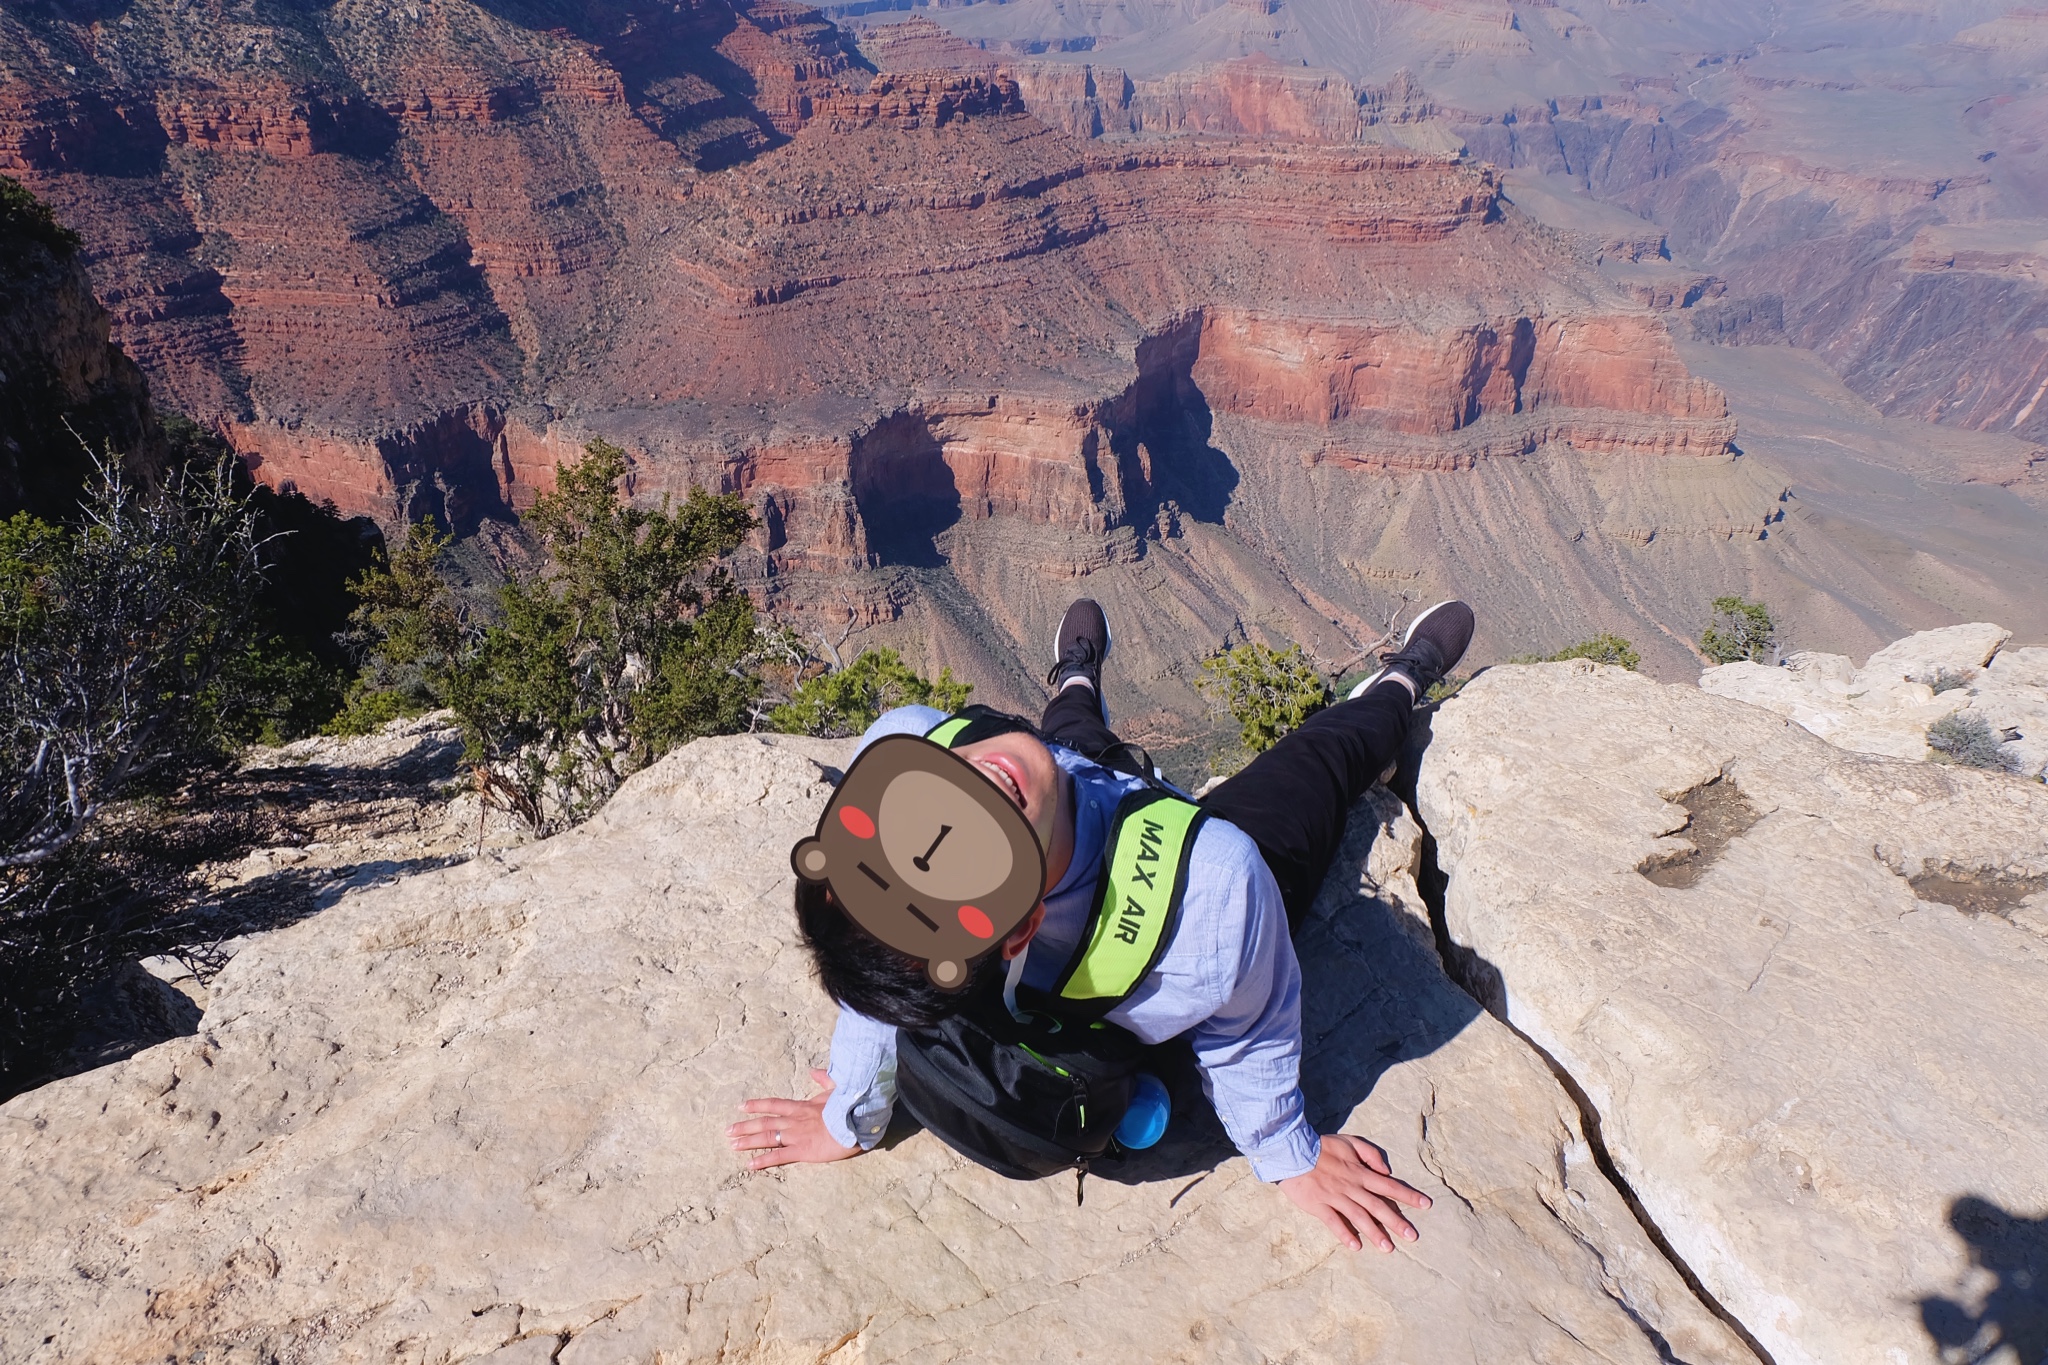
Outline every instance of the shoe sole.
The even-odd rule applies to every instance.
[[[1387,669],[1383,667],[1356,685],[1346,696],[1346,700],[1357,700],[1361,697],[1386,676]]]
[[[1402,638],[1402,648],[1406,647],[1412,641],[1423,622],[1439,610],[1455,603],[1461,599],[1447,599],[1428,608],[1413,620]],[[1356,700],[1385,676],[1387,669],[1383,667],[1353,688],[1347,695],[1347,700]]]

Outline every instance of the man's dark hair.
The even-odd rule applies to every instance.
[[[910,1029],[928,1028],[956,1014],[976,992],[1004,973],[1007,965],[999,952],[990,952],[974,965],[967,989],[947,992],[930,983],[923,963],[884,944],[857,926],[832,897],[827,884],[797,879],[794,903],[799,925],[824,988],[834,1001],[876,1021]]]

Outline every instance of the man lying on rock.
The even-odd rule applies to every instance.
[[[963,799],[927,848],[921,829],[891,864],[887,838],[859,808],[839,818],[858,837],[859,879],[831,884],[818,839],[797,845],[796,913],[823,986],[840,1007],[828,1071],[813,1071],[821,1091],[809,1099],[750,1099],[728,1137],[754,1168],[855,1157],[881,1140],[896,1103],[962,1154],[1015,1179],[1042,1176],[1156,1140],[1165,1118],[1164,1088],[1144,1072],[1149,1048],[1185,1038],[1222,1126],[1255,1170],[1354,1249],[1417,1236],[1397,1205],[1426,1209],[1430,1200],[1393,1175],[1383,1151],[1361,1137],[1313,1131],[1299,1084],[1301,976],[1290,935],[1300,928],[1340,844],[1350,807],[1393,764],[1419,698],[1463,657],[1476,622],[1466,603],[1448,600],[1422,613],[1381,669],[1195,803],[1164,787],[1141,752],[1116,739],[1098,696],[1112,637],[1100,607],[1084,599],[1068,609],[1057,635],[1052,696],[1037,727],[979,706],[952,718],[925,706],[897,708],[871,726],[828,814],[839,809],[870,748],[892,736],[921,736],[935,746],[888,739],[894,759],[973,768],[964,780],[1004,818],[1026,820],[1023,894],[1007,933],[974,906],[907,910],[938,933],[945,915],[1001,940],[959,960],[919,959],[870,934],[849,908],[899,876],[915,886],[948,837],[971,841],[986,824]]]

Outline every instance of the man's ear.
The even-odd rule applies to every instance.
[[[1002,959],[1006,961],[1013,960],[1023,951],[1042,924],[1045,914],[1045,904],[1041,900],[1031,912],[1005,939],[1001,948]]]

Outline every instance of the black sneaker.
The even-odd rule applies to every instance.
[[[1062,618],[1055,640],[1055,661],[1046,681],[1056,692],[1072,677],[1085,677],[1100,699],[1101,689],[1101,669],[1113,642],[1105,616],[1098,604],[1090,599],[1080,599],[1071,604]]]
[[[1352,688],[1348,699],[1358,699],[1392,672],[1404,673],[1415,685],[1415,695],[1418,702],[1459,663],[1468,648],[1476,625],[1476,616],[1468,604],[1456,599],[1435,604],[1417,616],[1406,632],[1400,650],[1385,657],[1382,668]]]

